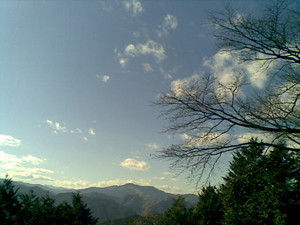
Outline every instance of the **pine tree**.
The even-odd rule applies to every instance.
[[[0,183],[0,224],[3,225],[17,225],[21,224],[20,221],[21,205],[18,199],[17,193],[18,189],[15,189],[10,178],[9,180],[7,175],[5,179],[1,185]]]
[[[245,224],[250,225],[279,225],[290,224],[289,222],[293,216],[293,211],[299,204],[299,180],[299,157],[294,153],[283,150],[284,146],[272,150],[257,146],[256,143],[247,148],[243,148],[235,154],[233,160],[230,165],[230,170],[228,174],[225,178],[225,183],[221,188],[224,207],[224,224],[237,225]]]
[[[223,211],[220,192],[217,188],[212,186],[210,186],[202,188],[201,193],[199,196],[199,200],[197,206],[195,214],[196,220],[197,218],[198,225],[208,225],[206,224],[220,225],[222,219]]]

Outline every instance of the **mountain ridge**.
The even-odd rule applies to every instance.
[[[143,186],[131,183],[129,183],[122,185],[116,185],[105,187],[92,187],[80,189],[70,189],[38,184],[33,184],[17,181],[13,181],[14,186],[19,189],[19,193],[27,193],[31,190],[38,196],[40,197],[48,195],[55,199],[55,203],[58,204],[65,202],[71,203],[73,193],[78,192],[82,195],[83,200],[91,210],[94,217],[98,218],[100,222],[111,220],[126,218],[126,217],[138,215],[143,215],[150,212],[159,213],[164,212],[170,208],[174,201],[179,196],[183,196],[187,205],[196,205],[198,198],[196,195],[191,194],[179,195],[165,192],[153,186]],[[4,179],[0,179],[1,183]]]

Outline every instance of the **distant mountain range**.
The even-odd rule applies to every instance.
[[[164,212],[171,207],[174,201],[179,195],[167,193],[151,186],[141,186],[133,184],[127,184],[119,186],[113,186],[101,188],[93,187],[78,190],[61,188],[50,186],[35,184],[30,184],[21,182],[13,181],[14,186],[19,189],[19,193],[28,193],[31,189],[37,196],[43,196],[48,195],[55,198],[57,204],[65,201],[66,202],[71,203],[72,197],[72,193],[79,191],[84,201],[92,211],[94,217],[98,218],[100,222],[104,221],[124,218],[136,215],[142,215],[149,212]],[[184,195],[187,206],[196,205],[198,198],[196,195],[190,194]],[[4,181],[0,179],[1,184]]]

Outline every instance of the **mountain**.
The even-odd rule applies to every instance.
[[[72,203],[72,193],[79,191],[84,201],[91,210],[94,217],[98,218],[100,222],[110,220],[120,219],[136,215],[143,215],[149,212],[165,212],[173,203],[174,199],[178,198],[179,195],[167,193],[151,186],[142,186],[134,184],[127,184],[119,186],[113,186],[101,188],[97,187],[92,187],[78,190],[61,188],[36,184],[30,184],[21,182],[17,182],[13,182],[16,188],[19,188],[19,193],[27,193],[32,189],[36,195],[41,196],[49,195],[55,199],[56,204],[64,202]],[[196,195],[188,194],[190,195],[184,195],[187,205],[196,205],[198,198]]]

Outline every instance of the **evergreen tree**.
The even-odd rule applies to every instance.
[[[72,209],[74,217],[74,225],[92,225],[97,223],[97,219],[94,219],[91,214],[91,211],[83,201],[81,196],[78,192],[74,194],[73,193],[72,205]]]
[[[210,186],[202,188],[201,194],[199,195],[199,199],[195,213],[195,217],[198,225],[206,225],[210,224],[217,225],[221,224],[221,222],[223,214],[222,208],[221,197],[219,191],[216,187]]]
[[[97,223],[97,219],[93,218],[91,214],[91,211],[83,201],[81,196],[77,193],[73,195],[72,206],[65,202],[55,206],[55,200],[49,196],[39,197],[35,195],[33,191],[25,194],[18,195],[18,189],[15,188],[11,180],[6,177],[6,178],[0,186],[0,224],[3,225],[93,225]]]
[[[162,224],[165,225],[190,225],[197,224],[194,222],[194,218],[193,209],[191,208],[187,208],[185,205],[184,201],[184,197],[180,196],[174,202],[171,208],[166,212],[164,217],[162,220]]]
[[[19,225],[20,223],[21,204],[18,200],[17,192],[18,190],[14,188],[14,187],[10,178],[9,180],[7,175],[5,179],[1,185],[0,183],[0,224],[3,225]]]
[[[299,159],[296,154],[286,151],[283,146],[272,150],[259,146],[258,147],[255,142],[252,146],[242,149],[235,154],[233,160],[230,165],[230,170],[228,174],[225,178],[225,183],[221,188],[224,207],[224,224],[237,225],[257,225],[261,224],[268,225],[280,225],[289,224],[294,215],[293,210],[298,207],[300,202],[299,195],[299,168],[300,168]]]

